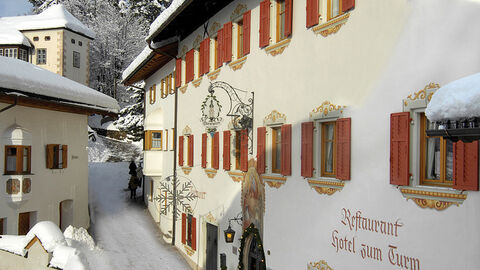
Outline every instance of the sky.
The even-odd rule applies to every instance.
[[[0,17],[9,16],[16,16],[20,15],[31,14],[31,12],[32,6],[28,0],[0,0]]]

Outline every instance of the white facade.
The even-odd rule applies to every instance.
[[[211,51],[209,75],[198,76],[196,59],[194,81],[185,85],[185,53],[198,45],[204,37],[204,26],[200,27],[179,42],[177,57],[182,58],[182,85],[178,92],[178,121],[175,139],[188,134],[194,134],[194,167],[182,169],[176,162],[178,176],[191,179],[199,195],[191,213],[196,219],[196,250],[182,243],[182,219],[176,221],[176,244],[191,264],[206,270],[207,223],[218,226],[218,254],[225,253],[228,270],[238,267],[241,229],[234,221],[230,224],[237,234],[233,243],[225,243],[223,233],[228,226],[228,220],[242,212],[242,172],[234,169],[235,155],[231,154],[232,171],[241,175],[241,181],[223,169],[223,131],[231,129],[231,118],[226,115],[231,101],[222,89],[215,89],[215,95],[222,106],[221,116],[223,120],[217,128],[220,133],[219,169],[214,173],[201,167],[202,135],[207,130],[200,120],[202,103],[207,96],[210,83],[221,81],[243,91],[240,97],[245,103],[254,91],[253,138],[253,151],[247,159],[257,159],[257,127],[266,126],[266,174],[261,175],[265,186],[265,201],[262,239],[267,269],[318,269],[325,264],[335,269],[478,269],[480,265],[476,250],[480,247],[478,206],[480,202],[479,191],[460,191],[448,186],[425,185],[420,183],[420,117],[435,89],[457,79],[480,71],[477,31],[479,20],[469,15],[480,11],[480,4],[475,1],[430,0],[424,1],[356,1],[355,8],[344,15],[339,22],[306,29],[305,22],[305,1],[293,1],[292,39],[276,44],[275,39],[275,1],[271,1],[271,40],[268,48],[259,48],[259,2],[253,1],[234,1],[208,20],[209,35],[212,39],[223,24],[233,20],[233,61],[215,70]],[[338,117],[351,118],[350,180],[345,181],[320,176],[320,125]],[[168,131],[169,146],[174,125],[174,94],[161,99],[161,81],[176,69],[174,58],[146,79],[146,109],[145,130]],[[390,114],[410,111],[410,140],[409,171],[412,175],[406,187],[390,184]],[[153,197],[160,195],[160,181],[173,174],[174,150],[145,150],[146,195],[151,193],[149,181],[153,181]],[[285,176],[271,172],[271,153],[272,127],[291,123],[291,175]],[[307,179],[301,176],[301,122],[315,121],[314,177]],[[236,59],[236,9],[251,10],[251,33],[250,52],[245,59]],[[149,210],[165,234],[171,234],[171,213],[160,215],[163,204],[146,197]],[[369,224],[390,226],[396,230],[387,232],[382,229],[368,229]],[[148,90],[156,84],[156,101],[151,105]],[[184,167],[187,163],[187,150],[184,148]],[[211,169],[211,159],[208,153],[207,169]],[[210,139],[206,147],[210,152]],[[231,149],[235,147],[232,138]]]

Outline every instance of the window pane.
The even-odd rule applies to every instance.
[[[17,149],[15,148],[8,148],[7,151],[6,171],[12,172],[17,171],[16,164],[17,158],[16,153],[17,155]]]
[[[453,142],[450,140],[446,140],[446,180],[451,181],[453,180]]]
[[[281,129],[279,128],[274,129],[275,135],[276,135],[275,146],[275,161],[274,159],[275,164],[274,168],[278,169],[278,171],[281,167]]]
[[[161,148],[161,135],[163,135],[159,132],[155,132],[153,133],[152,134],[152,148]]]
[[[333,173],[333,142],[326,142],[325,149],[326,147],[326,153],[325,158],[326,156],[325,165],[325,171],[329,173]]]
[[[325,123],[324,125],[323,132],[326,132],[323,136],[324,157],[323,164],[324,172],[327,173],[333,174],[334,172],[334,150],[335,124],[333,123]]]
[[[23,149],[23,171],[28,171],[28,170],[29,158],[28,160],[29,152],[28,154],[29,149],[26,147],[24,148]]]
[[[425,178],[427,179],[438,180],[440,179],[440,138],[426,138],[426,157],[425,155],[426,167]],[[452,156],[453,158],[453,153]]]
[[[339,14],[340,9],[339,5],[339,1],[341,0],[332,0],[332,12],[331,10],[332,15],[331,16],[332,18],[338,16]]]
[[[61,144],[58,149],[59,149],[58,152],[58,168],[61,168],[59,169],[63,168],[63,149]]]

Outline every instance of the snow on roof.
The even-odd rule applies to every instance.
[[[97,106],[101,110],[117,113],[120,108],[116,100],[84,85],[76,82],[27,62],[17,59],[4,57],[0,56],[0,87],[3,88],[21,91],[76,102]],[[86,105],[83,107],[92,107]],[[80,106],[84,105],[76,104]]]
[[[50,261],[49,266],[66,270],[84,270],[85,268],[80,258],[80,253],[76,248],[60,245],[54,249],[52,257]]]
[[[29,41],[26,37],[26,36],[16,29],[8,26],[2,26],[0,29],[0,44],[5,45],[24,45],[28,47],[32,47]]]
[[[151,50],[147,45],[142,51],[123,72],[122,75],[122,79],[123,81],[127,79],[129,77],[141,66],[154,54],[153,50]]]
[[[60,245],[68,245],[63,234],[59,228],[56,224],[50,221],[41,221],[32,227],[25,237],[25,243],[27,244],[36,237],[40,240],[41,243],[45,250],[49,252],[53,252],[56,247]]]
[[[430,121],[451,120],[460,120],[473,117],[480,117],[480,73],[477,73],[451,82],[437,90],[428,104],[425,113],[427,117]]]
[[[155,20],[151,25],[149,31],[149,33],[146,39],[147,41],[151,41],[155,35],[156,35],[168,25],[176,16],[177,15],[182,11],[184,7],[188,6],[193,0],[173,0],[169,7],[162,12]]]
[[[39,14],[26,16],[4,17],[0,18],[0,25],[8,25],[15,28],[20,31],[25,30],[33,30],[57,28],[65,28],[84,35],[92,39],[95,39],[95,33],[83,24],[69,12],[66,9],[61,3],[57,5],[53,5]]]
[[[7,235],[2,235],[0,239],[0,250],[2,250],[10,252],[18,255],[23,256],[26,254],[26,250],[24,249],[26,245],[25,242],[25,236]]]

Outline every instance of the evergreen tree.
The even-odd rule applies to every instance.
[[[137,87],[128,87],[127,92],[131,93],[130,97],[131,101],[131,104],[126,106],[120,111],[120,115],[119,120],[115,121],[115,125],[122,131],[127,132],[127,138],[133,141],[137,141],[141,140],[143,136],[144,104],[144,98],[145,92],[139,88],[144,87],[144,82],[134,85]]]

